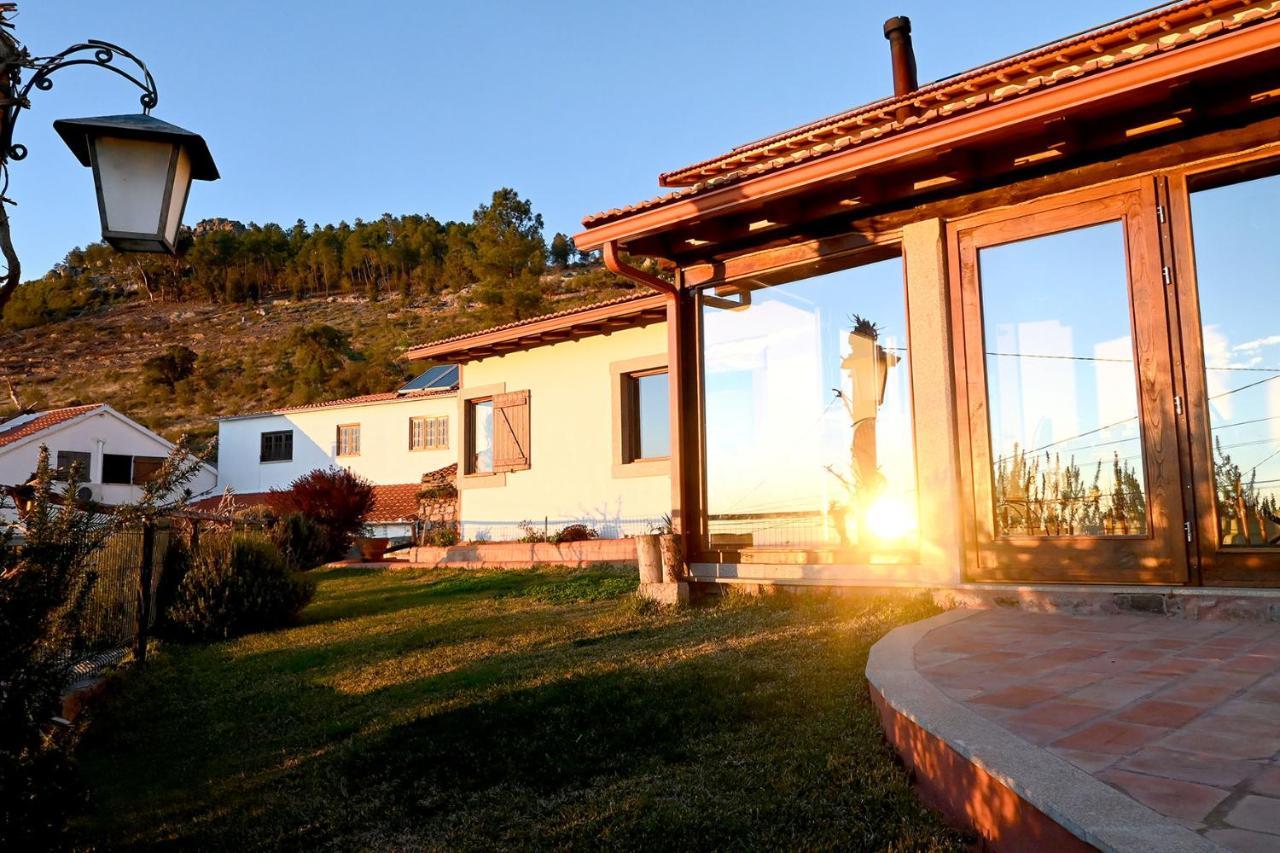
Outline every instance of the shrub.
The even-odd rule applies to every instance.
[[[333,467],[326,469],[316,469],[296,479],[286,491],[274,490],[269,493],[268,501],[272,509],[281,517],[297,512],[304,514],[324,531],[323,560],[341,559],[349,550],[355,537],[363,527],[365,518],[373,507],[373,485],[367,480],[345,469]]]
[[[315,585],[291,570],[278,548],[267,539],[258,535],[214,533],[204,536],[179,589],[168,619],[174,636],[195,639],[224,639],[255,631],[280,627],[292,621],[312,597]]]
[[[318,567],[325,562],[328,539],[326,530],[308,516],[300,512],[292,512],[275,521],[270,528],[270,537],[288,564],[296,570],[305,571]]]
[[[529,521],[524,521],[518,525],[522,532],[522,536],[518,541],[524,544],[528,544],[543,543],[553,541],[551,537],[542,529],[535,527],[533,523]]]
[[[598,533],[595,529],[582,524],[571,524],[558,531],[551,537],[551,542],[557,544],[598,539]]]
[[[435,524],[425,530],[421,538],[422,544],[427,546],[450,547],[458,543],[459,537],[457,530],[453,525]]]

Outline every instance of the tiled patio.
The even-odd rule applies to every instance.
[[[1044,748],[1140,802],[1226,848],[1242,851],[1280,851],[1280,623],[1196,621],[1141,615],[1077,616],[1000,609],[981,612],[928,632],[915,647],[915,667],[920,674],[954,700],[1028,742]]]

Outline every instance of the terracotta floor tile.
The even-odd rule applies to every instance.
[[[1214,754],[1165,749],[1159,746],[1147,746],[1117,762],[1116,768],[1185,781],[1196,782],[1220,788],[1232,788],[1258,771],[1260,762],[1225,758]]]
[[[1237,732],[1226,730],[1221,725],[1218,730],[1212,731],[1180,729],[1174,731],[1155,743],[1160,747],[1198,753],[1208,753],[1231,759],[1270,760],[1280,748],[1280,736],[1260,738]]]
[[[1148,695],[1158,689],[1163,683],[1160,679],[1141,678],[1130,678],[1103,679],[1092,685],[1071,692],[1070,697],[1074,700],[1111,708],[1120,708]]]
[[[1157,698],[1143,700],[1116,713],[1115,719],[1123,721],[1168,728],[1175,728],[1187,724],[1205,712],[1205,708],[1194,704],[1180,703]]]
[[[1183,702],[1210,707],[1221,703],[1240,691],[1239,687],[1186,681],[1175,681],[1171,687],[1157,694],[1158,698],[1173,701]]]
[[[1086,772],[1093,774],[1114,764],[1119,760],[1119,756],[1113,754],[1088,752],[1083,750],[1067,749],[1050,746],[1048,750]]]
[[[1060,696],[1060,691],[1042,687],[1014,686],[986,693],[971,700],[971,704],[988,705],[1005,708],[1025,708],[1042,701]]]
[[[1179,656],[1162,660],[1148,665],[1140,670],[1143,674],[1173,676],[1182,676],[1197,672],[1206,668],[1206,661]]]
[[[1168,779],[1114,769],[1100,771],[1097,776],[1142,803],[1162,814],[1185,821],[1200,821],[1229,795],[1230,791],[1184,781]]]
[[[1275,853],[1280,847],[1280,838],[1274,835],[1253,832],[1237,829],[1214,829],[1204,833],[1210,840],[1235,853]]]
[[[1130,753],[1166,734],[1167,730],[1111,720],[1101,720],[1054,742],[1059,748],[1078,749],[1094,752],[1122,755]]]
[[[1280,659],[1267,655],[1245,654],[1226,661],[1221,668],[1233,672],[1260,673],[1270,673],[1280,670]]]
[[[1060,734],[1087,721],[1108,713],[1108,708],[1067,699],[1061,700],[1045,701],[1027,710],[1019,712],[1005,719],[1006,724],[1014,722],[1029,725],[1046,727],[1057,729]]]
[[[1224,821],[1234,827],[1260,832],[1270,833],[1277,836],[1277,842],[1280,847],[1280,799],[1250,795],[1242,798],[1226,816]]]
[[[1251,792],[1266,796],[1280,798],[1280,765],[1274,765],[1265,769],[1261,774],[1250,781],[1248,787]]]

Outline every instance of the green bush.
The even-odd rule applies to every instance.
[[[280,550],[265,537],[245,534],[230,535],[219,533],[204,536],[177,591],[177,596],[168,618],[172,634],[178,638],[199,639],[224,639],[256,631],[279,627],[292,622],[314,593],[314,584],[291,570]]]
[[[595,529],[582,524],[571,524],[554,533],[550,541],[557,544],[598,539],[598,533]]]
[[[270,535],[272,540],[290,566],[299,571],[306,571],[324,564],[329,540],[327,531],[307,515],[300,512],[293,512],[285,515],[274,522],[270,528]]]
[[[446,524],[436,524],[424,531],[421,540],[424,546],[450,547],[457,544],[459,540],[459,536],[455,526]]]

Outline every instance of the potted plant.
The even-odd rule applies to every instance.
[[[650,533],[636,536],[637,560],[641,584],[671,582],[677,582],[683,579],[683,559],[678,538],[675,534],[672,520],[669,515],[664,515],[659,523],[651,526]]]
[[[383,559],[389,542],[389,538],[375,536],[375,531],[370,525],[366,525],[362,528],[361,535],[355,541],[363,562],[377,562]]]

